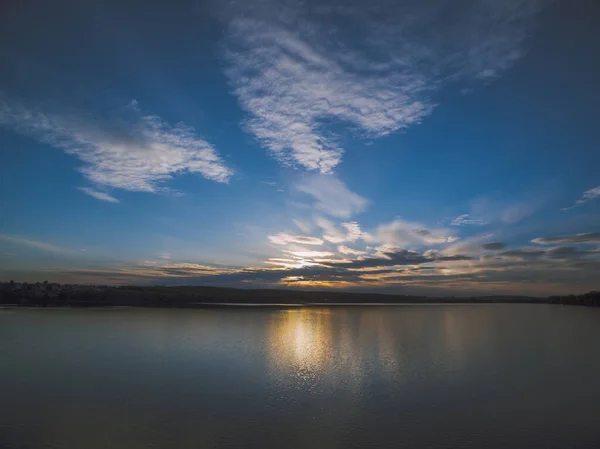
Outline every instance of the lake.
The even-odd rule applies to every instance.
[[[488,304],[484,305],[426,305],[292,308],[144,309],[0,310],[0,448],[38,449],[281,448],[287,449],[374,448],[485,448],[572,449],[600,447],[600,309],[553,305]]]

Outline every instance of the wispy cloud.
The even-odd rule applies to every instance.
[[[337,249],[340,254],[354,256],[362,256],[367,254],[367,251],[360,250],[348,247],[344,245],[340,245]]]
[[[35,240],[9,235],[4,234],[0,234],[0,240],[13,244],[18,245],[24,246],[48,252],[61,253],[68,253],[72,251],[58,246]]]
[[[115,203],[119,203],[119,200],[115,198],[109,194],[105,192],[103,192],[87,187],[79,187],[77,188],[86,194],[95,198],[102,201],[110,202]]]
[[[313,217],[314,227],[309,226],[315,232],[314,228],[322,232],[321,237],[307,236],[301,236],[285,232],[268,236],[270,242],[286,246],[281,250],[285,255],[278,258],[270,258],[267,263],[279,265],[286,267],[303,267],[315,265],[339,265],[342,259],[350,259],[346,262],[367,259],[387,259],[389,254],[405,251],[425,251],[426,260],[430,262],[440,260],[439,258],[457,256],[458,252],[447,254],[438,253],[441,248],[446,248],[460,238],[452,230],[444,228],[430,228],[420,223],[408,221],[398,218],[392,222],[384,223],[371,230],[364,230],[357,221],[333,221],[320,216]],[[300,245],[321,245],[318,252]]]
[[[272,243],[280,245],[286,245],[292,243],[302,244],[309,245],[322,245],[324,242],[320,239],[315,237],[295,235],[283,232],[278,234],[267,236]]]
[[[452,221],[452,225],[481,225],[496,224],[511,225],[520,222],[533,215],[547,204],[552,198],[552,187],[538,186],[535,189],[525,192],[518,199],[512,198],[510,199],[504,198],[500,195],[488,195],[480,196],[472,200],[470,213],[459,216]]]
[[[488,224],[484,220],[472,218],[469,214],[464,214],[459,216],[452,220],[450,224],[454,226],[473,225],[484,225]]]
[[[185,172],[196,173],[208,179],[220,182],[228,182],[232,174],[211,144],[196,135],[193,129],[182,124],[171,126],[156,115],[144,115],[139,109],[136,102],[132,102],[124,111],[116,112],[111,119],[93,118],[83,113],[63,113],[26,107],[16,102],[11,104],[0,99],[0,124],[49,144],[77,157],[85,164],[79,169],[87,179],[98,186],[142,192],[155,192],[161,190],[161,184],[171,179],[175,174]],[[105,193],[90,190],[85,192],[103,201],[110,201]]]
[[[354,242],[361,239],[369,239],[370,235],[362,230],[360,226],[357,222],[349,222],[347,223],[342,223],[342,225],[347,231],[346,240],[350,242]]]
[[[443,228],[430,229],[421,223],[412,222],[399,218],[391,222],[379,226],[374,234],[374,241],[400,248],[428,246],[439,245],[447,243],[451,243],[458,240],[458,236],[454,235],[450,230]]]
[[[351,191],[341,180],[334,176],[330,175],[316,175],[306,178],[295,186],[297,190],[313,197],[316,201],[315,208],[329,215],[342,218],[348,218],[355,214],[364,211],[369,203],[367,199]]]
[[[313,227],[310,223],[311,222],[302,221],[304,220],[293,219],[294,224],[304,233],[309,233],[312,231]]]
[[[227,74],[241,105],[248,112],[247,129],[282,162],[327,174],[341,162],[343,144],[331,125],[347,124],[355,134],[370,138],[381,137],[418,123],[436,107],[432,95],[450,81],[489,80],[498,77],[523,55],[523,42],[527,35],[530,19],[542,2],[535,0],[517,0],[469,2],[451,8],[442,0],[423,3],[415,0],[335,3],[326,1],[317,7],[303,2],[279,2],[267,0],[262,2],[234,3],[231,11],[224,14],[228,19],[227,59],[229,64]]]
[[[534,239],[531,242],[544,245],[551,244],[591,244],[600,243],[600,232],[595,232],[593,233],[583,233],[572,235],[559,236],[547,237],[542,237]]]
[[[331,243],[341,243],[347,241],[347,234],[337,226],[333,222],[322,217],[317,217],[315,220],[315,224],[324,231],[323,239]]]
[[[304,250],[295,250],[293,251],[285,251],[288,253],[296,257],[301,258],[316,258],[329,257],[334,255],[334,253],[327,251]]]
[[[446,255],[465,254],[474,256],[480,254],[483,246],[484,245],[492,242],[489,241],[494,237],[494,234],[486,234],[474,235],[458,241],[443,249],[441,253]]]
[[[577,201],[573,206],[567,207],[562,209],[563,211],[567,211],[582,205],[592,200],[600,198],[600,185],[583,193],[582,198]]]
[[[324,231],[322,238],[326,241],[332,243],[355,242],[359,240],[371,240],[371,235],[361,229],[360,225],[356,222],[347,222],[341,223],[341,227],[322,217],[317,217],[315,220],[315,224]]]

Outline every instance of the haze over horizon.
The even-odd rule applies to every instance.
[[[62,0],[47,5],[12,1],[0,13],[0,187],[0,281],[51,281],[67,283],[201,285],[236,287],[310,287],[427,295],[541,295],[578,293],[600,289],[600,133],[597,108],[600,103],[600,8],[597,1],[523,0],[446,2],[439,0],[312,1],[146,2],[132,0],[83,3]]]

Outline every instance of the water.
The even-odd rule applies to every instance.
[[[474,448],[600,448],[600,309],[550,305],[432,305],[424,306],[267,309],[146,310],[142,309],[84,310],[0,310],[0,448],[46,449],[271,448]]]

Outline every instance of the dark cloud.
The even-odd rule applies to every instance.
[[[449,261],[470,260],[470,257],[459,255],[452,256],[428,255],[412,251],[402,250],[394,252],[389,252],[380,257],[375,257],[347,262],[330,262],[316,266],[311,266],[296,268],[251,268],[212,274],[208,272],[210,268],[201,266],[198,271],[185,267],[152,267],[153,272],[157,270],[164,276],[160,278],[162,283],[170,276],[179,276],[172,282],[181,283],[195,283],[203,285],[222,285],[231,286],[250,285],[254,287],[259,286],[272,286],[289,277],[300,277],[303,281],[322,282],[345,282],[358,283],[366,281],[362,276],[367,275],[396,274],[414,272],[416,276],[412,276],[406,280],[417,280],[419,272],[436,269],[439,267],[407,267],[403,269],[394,269],[393,266],[418,265],[443,261]],[[363,271],[359,269],[380,267],[379,269]],[[188,277],[183,277],[187,269]]]
[[[566,247],[559,247],[553,248],[547,251],[546,254],[547,257],[553,259],[577,259],[588,256],[599,254],[599,251],[586,251],[578,250],[577,248],[565,246]]]
[[[386,252],[383,257],[373,257],[360,260],[356,260],[349,262],[342,262],[335,265],[347,268],[365,268],[383,266],[408,265],[416,265],[434,261],[420,253],[404,250],[394,252]]]
[[[405,250],[387,252],[378,256],[352,261],[331,261],[317,265],[297,268],[240,268],[183,263],[177,264],[121,266],[111,269],[81,269],[70,272],[57,272],[53,275],[46,273],[53,280],[67,281],[72,278],[85,278],[86,283],[99,283],[159,285],[196,285],[247,288],[265,288],[280,287],[284,284],[299,288],[318,285],[325,286],[329,283],[379,291],[387,289],[410,289],[414,293],[434,290],[443,291],[447,294],[469,291],[479,294],[496,293],[501,290],[513,294],[533,293],[538,294],[581,292],[600,288],[597,275],[600,265],[600,249],[585,250],[572,246],[561,246],[553,248],[516,248],[483,255],[479,260],[462,255],[446,256],[431,252],[423,253]],[[472,260],[472,270],[467,266],[458,271],[441,272],[443,261],[459,261]],[[301,281],[309,284],[297,283],[293,281]]]
[[[487,243],[482,245],[482,248],[488,250],[500,250],[505,248],[507,246],[503,243],[499,242],[495,242],[491,243]]]
[[[533,243],[542,244],[589,244],[600,243],[600,232],[595,232],[591,233],[583,233],[572,235],[561,236],[547,237],[542,237],[532,240]]]
[[[596,256],[600,254],[600,250],[592,250],[590,251],[580,250],[575,247],[567,246],[562,247],[557,247],[546,250],[516,249],[499,252],[492,255],[486,255],[482,257],[482,261],[500,261],[508,259],[516,259],[520,262],[529,262],[559,260],[563,261],[578,260],[582,258]],[[515,262],[511,261],[504,264],[507,266],[514,266]],[[496,262],[494,266],[499,266]]]
[[[394,252],[388,252],[384,253],[384,257],[373,257],[355,261],[337,263],[333,266],[349,268],[359,268],[380,267],[402,265],[417,265],[439,261],[454,261],[469,260],[472,258],[464,255],[446,256],[435,255],[429,256],[413,251],[402,250]]]
[[[478,280],[481,276],[467,273],[463,274],[456,274],[451,276],[445,275],[407,275],[389,276],[385,278],[385,282],[397,282],[401,283],[416,282],[432,283],[439,282],[450,282],[458,280],[463,281],[473,281]]]
[[[543,256],[546,252],[543,250],[541,250],[513,249],[515,250],[509,250],[500,252],[496,254],[496,256],[505,257],[515,258],[523,260],[531,260],[539,258]]]
[[[445,267],[441,266],[418,266],[420,267],[411,268],[409,271],[417,272],[418,271],[437,270],[445,269]]]

